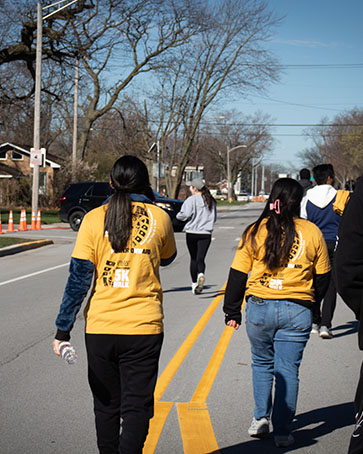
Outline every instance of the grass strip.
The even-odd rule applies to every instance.
[[[16,244],[26,243],[35,240],[20,238],[11,237],[5,236],[7,237],[0,237],[0,248],[2,248]]]

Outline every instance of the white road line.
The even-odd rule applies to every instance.
[[[20,280],[35,276],[49,271],[52,271],[59,268],[70,265],[68,261],[67,263],[49,268],[39,271],[27,275],[21,276],[13,279],[7,280],[9,281],[0,282],[0,286],[15,282]]]
[[[235,227],[233,226],[218,226],[219,229],[235,229]]]

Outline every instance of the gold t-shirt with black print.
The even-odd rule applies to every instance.
[[[94,287],[84,312],[86,323],[86,333],[93,334],[157,334],[163,332],[162,292],[159,274],[159,267],[161,259],[171,258],[176,252],[174,233],[169,216],[160,208],[152,204],[132,201],[133,227],[128,245],[122,252],[115,253],[108,238],[108,234],[104,230],[104,219],[108,204],[97,208],[85,215],[78,234],[72,257],[93,262],[95,266],[95,278]]]
[[[269,270],[263,260],[265,253],[265,248],[264,244],[267,236],[266,220],[262,221],[255,237],[255,248],[253,252],[249,235],[245,244],[241,247],[242,239],[238,247],[231,268],[247,274],[251,272],[247,282],[246,296],[251,295],[266,299],[294,299],[314,302],[313,274],[326,274],[330,269],[329,258],[325,241],[319,228],[314,224],[306,220],[297,218],[295,221],[296,235],[287,264],[273,271]]]

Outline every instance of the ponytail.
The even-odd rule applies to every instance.
[[[132,222],[133,220],[131,199],[129,193],[145,194],[151,200],[155,200],[149,181],[149,177],[147,169],[144,163],[139,159],[134,156],[127,155],[120,158],[116,161],[111,171],[111,186],[115,191],[110,200],[105,217],[104,228],[104,232],[108,234],[109,240],[115,252],[121,252],[127,247],[132,231]]]
[[[208,208],[211,211],[214,207],[216,204],[216,202],[209,190],[206,186],[202,186],[204,187],[201,190],[202,196],[205,204]]]
[[[132,229],[132,211],[131,200],[128,194],[120,190],[116,190],[109,202],[105,218],[104,230],[108,232],[108,237],[114,251],[119,252],[126,248]]]

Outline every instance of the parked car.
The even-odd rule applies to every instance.
[[[60,208],[58,213],[59,217],[62,222],[68,222],[74,231],[78,231],[84,216],[87,212],[101,205],[114,192],[107,182],[84,182],[71,184],[65,191],[60,200]],[[183,203],[182,200],[167,198],[154,191],[156,205],[157,205],[167,212],[171,219],[175,231],[182,231],[184,227],[185,223],[176,219],[176,215],[180,210]]]
[[[227,193],[223,193],[219,190],[217,190],[215,194],[215,195],[212,196],[216,199],[214,200],[227,200]]]
[[[241,190],[241,191],[237,196],[237,200],[239,201],[248,202],[249,200],[249,195],[247,191],[245,190]]]

